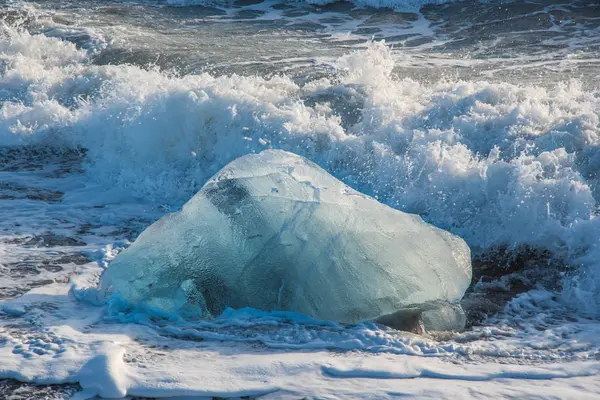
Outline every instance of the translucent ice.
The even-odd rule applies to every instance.
[[[227,165],[216,175],[178,212],[169,214],[145,230],[131,246],[116,257],[101,279],[101,288],[115,292],[132,303],[144,303],[170,312],[201,313],[207,317],[219,315],[226,307],[252,307],[265,310],[284,310],[304,313],[317,318],[349,323],[395,315],[422,309],[426,328],[453,328],[465,323],[459,307],[445,306],[459,302],[471,280],[470,250],[462,239],[422,221],[420,217],[398,211],[352,189],[313,163],[298,155],[278,150],[268,150],[258,154],[241,157]]]

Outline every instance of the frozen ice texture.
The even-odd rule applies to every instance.
[[[115,292],[128,301],[158,307],[168,312],[201,313],[206,317],[217,316],[226,308],[252,307],[265,310],[283,310],[304,313],[316,318],[349,323],[373,319],[405,309],[418,311],[420,304],[430,317],[424,319],[429,329],[437,329],[436,320],[442,328],[460,328],[447,321],[464,321],[459,307],[444,307],[459,302],[471,281],[470,249],[461,238],[424,222],[419,216],[398,211],[352,189],[306,158],[280,150],[267,150],[255,155],[249,155],[236,159],[221,170],[178,212],[168,214],[145,230],[130,247],[117,256],[101,278],[101,288]],[[441,303],[444,310],[458,310],[451,317],[437,318],[435,310]]]

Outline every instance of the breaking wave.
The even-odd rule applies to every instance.
[[[182,205],[210,176],[236,157],[268,148],[284,149],[308,157],[351,186],[403,211],[418,213],[430,222],[462,236],[476,251],[502,245],[512,248],[527,245],[547,249],[577,267],[577,273],[568,274],[563,287],[563,300],[585,312],[597,312],[600,301],[600,221],[598,215],[600,155],[600,93],[573,80],[544,87],[491,82],[442,80],[428,84],[394,75],[394,57],[383,43],[372,43],[367,50],[351,53],[335,61],[336,71],[331,76],[301,84],[285,76],[270,77],[205,74],[181,76],[130,65],[94,65],[88,53],[71,43],[5,27],[0,37],[0,101],[0,146],[48,146],[86,151],[86,172],[93,181],[156,204]]]

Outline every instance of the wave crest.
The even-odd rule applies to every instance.
[[[584,310],[597,310],[600,300],[599,226],[598,213],[600,155],[599,149],[600,97],[597,91],[586,89],[577,81],[562,82],[548,88],[481,81],[440,81],[427,84],[393,75],[394,57],[384,43],[372,43],[367,50],[346,55],[336,62],[337,72],[331,77],[300,84],[287,77],[189,75],[181,77],[128,65],[98,66],[74,46],[56,39],[7,29],[0,39],[0,58],[5,70],[1,77],[3,107],[0,116],[0,141],[1,145],[47,144],[87,148],[87,174],[108,187],[117,186],[134,195],[156,203],[182,204],[217,170],[234,158],[271,147],[291,151],[310,158],[348,184],[396,208],[420,214],[430,222],[464,237],[476,250],[496,245],[545,247],[581,267],[580,273],[566,281],[564,299]]]

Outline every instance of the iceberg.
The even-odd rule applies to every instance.
[[[379,319],[384,323],[406,329],[461,329],[465,319],[459,303],[471,281],[471,263],[469,246],[461,238],[427,223],[418,216],[401,212],[351,188],[306,158],[280,150],[267,150],[260,153],[240,157],[227,165],[204,185],[200,191],[177,212],[168,214],[142,232],[132,245],[117,256],[101,277],[100,288],[135,304],[142,304],[166,311],[211,318],[219,315],[228,307],[299,312],[320,319],[349,323]]]

